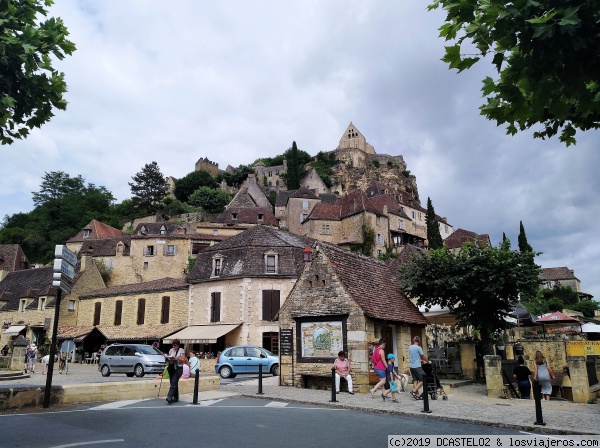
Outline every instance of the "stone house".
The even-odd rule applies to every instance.
[[[282,165],[266,167],[263,161],[260,161],[253,166],[258,184],[259,185],[271,189],[286,189],[286,185],[284,175],[287,171],[287,160],[283,158],[283,163]]]
[[[10,272],[27,269],[29,268],[29,263],[27,258],[19,244],[0,244],[0,281],[2,281],[6,275]]]
[[[83,328],[95,328],[102,337],[95,336],[95,346],[87,346],[84,339],[84,349],[91,351],[97,350],[99,342],[122,342],[127,341],[143,343],[151,343],[156,342],[186,326],[188,321],[188,294],[189,286],[184,279],[166,278],[146,282],[112,286],[87,293],[79,296],[79,311],[77,315],[76,327]]]
[[[330,190],[314,168],[310,168],[300,181],[300,186],[308,189],[317,195],[324,194],[330,194]]]
[[[380,210],[368,199],[364,192],[357,190],[333,204],[317,203],[302,224],[301,235],[336,244],[347,249],[353,249],[366,243],[365,236],[369,237],[366,232],[372,232],[374,238],[372,252],[372,257],[386,252],[386,244],[389,244],[389,219],[386,214],[388,210]]]
[[[312,191],[305,187],[301,187],[300,189],[293,191],[291,195],[287,195],[287,201],[284,209],[284,214],[280,213],[279,222],[280,227],[289,229],[289,231],[295,234],[302,234],[302,224],[308,217],[315,205],[321,202],[321,199]]]
[[[278,354],[279,328],[276,315],[294,285],[302,267],[303,252],[309,242],[304,238],[266,226],[256,226],[206,249],[198,255],[195,266],[187,277],[190,287],[189,299],[190,307],[188,337],[181,337],[182,342],[193,343],[196,350],[215,352],[232,345],[244,344],[259,345]]]
[[[402,370],[408,367],[407,351],[413,337],[418,335],[424,339],[427,321],[412,302],[403,294],[388,267],[384,262],[344,250],[334,245],[322,242],[313,242],[311,260],[306,262],[297,282],[279,312],[280,331],[292,331],[292,355],[280,355],[280,377],[283,385],[300,387],[304,383],[310,387],[312,381],[316,387],[330,384],[332,364],[340,350],[345,351],[351,364],[355,391],[366,392],[376,380],[370,364],[370,356],[379,339],[383,338],[387,342],[386,353],[395,353],[398,358],[397,366]]]
[[[470,243],[491,247],[491,240],[488,234],[478,234],[474,232],[459,228],[444,240],[444,245],[450,249],[454,251],[459,251],[463,244]]]
[[[75,235],[66,242],[67,248],[75,253],[79,252],[83,243],[89,240],[119,238],[126,236],[124,232],[101,222],[96,220],[92,220]]]

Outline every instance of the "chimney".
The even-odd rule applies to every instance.
[[[387,216],[388,214],[388,207],[386,203],[383,207],[383,214]]]
[[[88,255],[84,255],[82,254],[80,261],[80,272],[82,272],[90,268],[93,259],[92,256]]]

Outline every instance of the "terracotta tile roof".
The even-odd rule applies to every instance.
[[[291,198],[300,198],[315,199],[319,199],[319,197],[313,192],[306,187],[302,186],[302,187],[294,192],[290,197]]]
[[[382,182],[378,181],[374,181],[369,185],[365,191],[366,195],[370,198],[376,196],[388,193],[392,189]]]
[[[356,190],[336,203],[341,206],[341,217],[344,218],[363,212],[370,212],[381,216],[383,212],[373,205],[364,192],[360,190]]]
[[[130,235],[124,235],[116,238],[96,239],[85,239],[79,251],[79,254],[85,254],[93,256],[115,256],[118,243],[122,242],[124,244],[123,253],[124,257],[130,255],[131,237]]]
[[[475,243],[482,244],[486,246],[490,247],[491,245],[490,239],[488,234],[478,234],[474,232],[462,229],[458,229],[444,240],[444,245],[450,249],[455,249],[460,248],[463,244],[468,243]]]
[[[393,214],[406,219],[410,220],[407,214],[402,210],[400,205],[397,199],[393,195],[387,194],[375,196],[369,198],[370,202],[374,204],[375,207],[383,212],[384,206],[387,206],[389,214]]]
[[[80,299],[92,299],[100,297],[106,297],[126,295],[177,290],[186,289],[188,288],[188,283],[183,279],[175,279],[168,277],[152,281],[140,283],[112,286],[86,294],[80,296]]]
[[[125,235],[121,230],[112,227],[97,220],[93,220],[73,237],[66,242],[79,242],[84,241],[88,239],[95,238],[113,238]],[[83,236],[84,230],[89,231],[89,236],[84,238]]]
[[[144,324],[146,325],[132,326],[112,326],[100,325],[96,327],[110,342],[132,340],[159,340],[180,330],[188,326],[184,324]]]
[[[303,251],[306,246],[311,244],[313,240],[302,237],[267,226],[256,226],[205,249],[197,255],[195,266],[186,279],[191,283],[243,276],[248,277],[297,277],[303,266]],[[272,252],[278,255],[277,273],[266,273],[264,257],[266,252]],[[212,277],[213,271],[213,256],[218,254],[223,256],[220,277]]]
[[[9,272],[25,269],[29,267],[28,261],[22,249],[19,244],[0,244],[0,270],[5,270]]]
[[[0,283],[0,301],[6,301],[6,303],[0,310],[4,311],[15,310],[19,310],[19,298],[34,298],[33,302],[28,305],[27,309],[37,309],[38,303],[38,297],[43,296],[56,297],[56,289],[52,287],[53,275],[53,267],[45,267],[43,268],[29,269],[11,272],[10,271]],[[54,307],[53,301],[45,305],[48,307]]]
[[[389,268],[384,262],[348,251],[327,243],[321,242],[315,244],[322,250],[329,260],[338,277],[351,297],[369,317],[391,321],[403,322],[408,324],[427,325],[427,320],[401,290]]]
[[[317,203],[309,215],[308,219],[313,220],[334,220],[338,221],[341,220],[341,208],[339,204],[333,204]]]
[[[60,339],[72,339],[79,338],[88,334],[94,329],[94,326],[69,326],[59,325],[57,331],[58,329],[57,338]]]
[[[218,223],[237,224],[252,224],[256,225],[260,224],[277,227],[278,223],[271,208],[265,207],[229,207],[214,221]],[[262,214],[262,218],[260,221],[258,216]]]
[[[540,274],[539,278],[548,281],[557,280],[578,280],[573,271],[567,267],[554,267],[552,268],[542,268]]]

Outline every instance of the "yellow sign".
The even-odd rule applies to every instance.
[[[568,341],[566,344],[566,352],[567,356],[579,356],[600,355],[600,341]]]

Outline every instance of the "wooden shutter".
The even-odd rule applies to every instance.
[[[146,300],[142,298],[143,299],[138,299],[138,306],[137,323],[138,325],[142,325],[144,324],[145,316],[145,304]]]
[[[214,292],[212,293],[211,294],[211,322],[219,322],[220,320],[220,311],[221,297],[221,293],[219,292]]]
[[[280,308],[280,290],[263,290],[263,313],[262,320],[267,320],[271,321],[275,319],[275,317],[278,312]]]
[[[165,324],[169,322],[170,306],[170,297],[165,295],[162,299],[161,320],[161,324]]]
[[[94,318],[93,325],[95,326],[100,324],[101,308],[101,302],[96,302],[94,306]]]
[[[270,319],[271,301],[271,291],[269,290],[263,290],[262,293],[262,320],[272,320]]]
[[[117,326],[121,325],[122,317],[122,309],[123,301],[119,300],[116,303],[115,312],[114,325]]]

